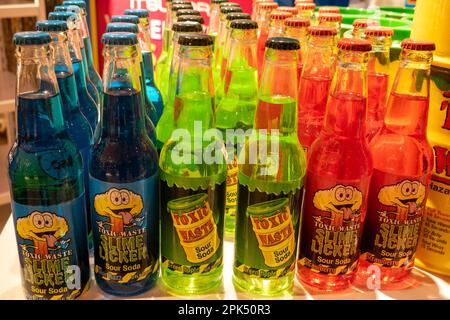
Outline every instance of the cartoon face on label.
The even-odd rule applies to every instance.
[[[337,227],[343,226],[344,222],[349,222],[358,220],[360,215],[359,210],[362,204],[362,192],[352,186],[337,185],[329,190],[319,190],[314,194],[313,203],[315,208],[330,213],[330,225]]]
[[[123,232],[126,227],[138,226],[143,223],[143,217],[138,218],[143,209],[143,201],[140,195],[126,189],[111,188],[106,192],[102,194],[97,194],[94,199],[94,206],[97,214],[109,218],[110,230],[114,232]],[[97,221],[97,223],[100,227],[104,227],[105,222],[101,221]]]
[[[395,185],[386,186],[380,189],[378,195],[378,199],[381,204],[388,206],[395,206],[397,209],[397,220],[404,221],[416,214],[421,208],[425,198],[426,189],[424,185],[418,181],[403,180],[403,181]]]
[[[35,211],[27,216],[17,219],[16,224],[16,228],[18,235],[23,239],[33,241],[33,246],[22,245],[23,248],[33,248],[35,254],[45,255],[49,253],[50,250],[55,251],[61,249],[66,249],[70,240],[60,241],[68,231],[69,229],[68,223],[64,217],[60,217],[53,213]]]

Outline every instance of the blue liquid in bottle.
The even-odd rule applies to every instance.
[[[82,112],[88,121],[90,125],[93,132],[95,132],[96,127],[98,123],[98,112],[97,105],[88,92],[87,87],[84,69],[80,60],[72,60],[73,67],[76,83],[80,106]]]
[[[153,66],[152,56],[151,52],[142,52],[143,58],[145,81],[145,88],[146,94],[148,98],[152,103],[156,112],[156,122],[154,122],[155,127],[156,125],[162,115],[164,107],[162,96],[159,90],[156,86],[154,79],[154,75]]]

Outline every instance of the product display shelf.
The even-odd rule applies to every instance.
[[[301,300],[322,299],[340,299],[363,300],[386,299],[450,299],[450,277],[440,277],[416,268],[410,277],[404,282],[407,287],[387,291],[371,290],[361,287],[353,287],[345,291],[337,293],[319,293],[309,289],[305,290],[297,281],[292,291],[276,297],[270,297],[270,299],[297,299]],[[0,252],[2,252],[2,262],[0,266],[0,299],[25,299],[21,286],[19,263],[12,219],[11,216],[0,235]],[[240,292],[234,288],[232,281],[232,268],[234,248],[233,240],[227,239],[224,243],[224,280],[222,286],[210,294],[199,296],[179,296],[168,294],[161,283],[143,295],[127,298],[144,300],[153,299],[225,299],[229,300],[244,299],[265,299],[262,297]],[[91,288],[79,298],[84,299],[123,299],[103,293],[96,285],[92,278]]]

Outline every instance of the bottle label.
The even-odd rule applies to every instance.
[[[89,274],[85,203],[83,195],[73,200],[56,205],[44,206],[35,206],[23,205],[13,201],[12,204],[19,255],[22,272],[22,282],[28,299],[73,299],[80,295],[88,282]]]
[[[307,179],[307,185],[304,203],[300,257],[298,263],[317,273],[338,276],[352,273],[357,266],[362,222],[365,214],[365,202],[368,182],[363,179],[358,182],[342,182],[331,185],[324,180],[317,179]]]
[[[95,264],[94,273],[107,281],[123,284],[140,282],[145,280],[157,271],[158,267],[159,228],[158,223],[159,214],[158,207],[158,189],[159,175],[155,174],[151,177],[140,181],[129,183],[109,183],[90,177],[92,217],[92,225],[94,237]]]
[[[385,267],[399,267],[412,265],[416,252],[426,197],[426,177],[402,177],[384,173],[374,169],[371,185],[368,204],[368,212],[365,224],[364,237],[362,244],[362,258],[377,265]]]
[[[282,277],[295,269],[295,259],[297,243],[297,232],[299,220],[299,211],[302,191],[300,189],[295,193],[277,195],[256,191],[252,192],[245,186],[240,186],[239,192],[243,195],[239,198],[245,201],[238,209],[239,211],[237,221],[236,241],[240,245],[236,247],[235,268],[241,272],[251,276],[267,279],[273,279]]]
[[[226,183],[226,213],[225,211],[227,217],[235,217],[236,213],[237,205],[237,200],[238,194],[237,196],[238,186],[238,167],[237,160],[236,155],[232,163],[228,164],[228,173]]]
[[[223,216],[225,184],[215,186],[214,190],[190,190],[175,187],[169,187],[166,182],[162,180],[162,195],[161,199],[162,209],[161,218],[162,242],[162,265],[173,271],[185,274],[194,274],[208,272],[222,266],[223,230]]]

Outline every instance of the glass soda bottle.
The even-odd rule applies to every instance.
[[[277,37],[268,39],[266,43],[265,67],[262,75],[254,121],[253,132],[246,140],[244,147],[239,154],[238,179],[238,210],[236,219],[234,273],[233,278],[235,285],[241,289],[252,293],[264,295],[276,295],[291,287],[293,283],[303,189],[303,182],[306,169],[306,159],[297,137],[297,62],[300,46],[297,39]]]
[[[220,4],[229,2],[227,1],[229,0],[211,0],[210,14],[209,17],[209,24],[207,32],[207,34],[215,38],[217,36],[219,27],[220,15]]]
[[[354,19],[353,24],[352,37],[357,38],[365,39],[366,38],[365,33],[365,31],[368,27],[373,26],[378,26],[379,22],[374,20],[368,19]]]
[[[237,204],[237,175],[238,171],[237,156],[238,145],[239,141],[234,140],[239,139],[238,134],[243,135],[247,130],[252,129],[257,100],[258,87],[257,70],[256,50],[257,32],[258,26],[256,22],[251,20],[244,19],[231,21],[230,50],[227,56],[229,58],[225,67],[225,74],[221,90],[223,98],[217,108],[216,115],[216,126],[222,133],[226,137],[227,130],[233,130],[236,135],[231,140],[227,140],[228,162],[228,170],[226,196],[225,211],[225,232],[229,235],[234,235]]]
[[[319,24],[319,25],[328,26],[336,28],[337,32],[337,36],[339,39],[341,30],[342,15],[338,13],[325,13],[323,14],[319,14],[318,20]]]
[[[202,25],[203,31],[205,30],[205,22],[204,18],[200,15],[184,15],[177,18],[177,22],[184,22],[188,21],[192,22],[196,22]]]
[[[309,19],[296,17],[290,17],[292,18],[287,18],[284,22],[286,30],[285,32],[287,37],[295,38],[299,41],[301,49],[299,51],[298,69],[297,76],[299,82],[302,73],[304,52],[306,48],[306,40],[308,32],[308,28],[311,23]]]
[[[67,21],[71,25],[70,28],[74,30],[72,33],[77,33],[76,37],[71,37],[76,41],[80,51],[81,57],[81,63],[85,71],[86,85],[88,92],[90,96],[94,101],[98,109],[100,105],[100,96],[98,91],[96,87],[92,81],[89,76],[89,72],[86,53],[81,31],[82,27],[80,16],[77,12],[79,12],[79,7],[75,10],[71,10],[76,7],[70,5],[70,11],[64,12],[50,12],[48,18],[50,20],[56,20]]]
[[[145,106],[147,113],[155,126],[156,126],[162,114],[164,107],[162,96],[154,81],[153,59],[152,46],[149,28],[149,12],[145,9],[129,9],[125,10],[125,15],[134,15],[139,17],[139,41],[140,49],[143,61],[144,71],[143,78],[144,76],[144,83],[145,97],[146,101]]]
[[[371,45],[367,40],[349,38],[340,40],[338,44],[339,51],[338,56],[337,69],[332,82],[324,126],[319,136],[308,151],[308,167],[306,177],[299,256],[297,263],[297,277],[303,284],[325,291],[342,290],[349,287],[355,277],[359,256],[360,240],[367,207],[367,197],[373,168],[371,156],[365,136],[365,121],[367,105],[367,64]]]
[[[259,27],[258,34],[257,49],[258,71],[258,76],[260,77],[262,72],[265,50],[265,44],[267,40],[270,26],[271,16],[272,12],[278,8],[278,3],[272,2],[266,1],[268,2],[262,2],[258,3],[257,8],[256,22],[257,22]]]
[[[17,136],[8,156],[9,168],[8,168],[14,225],[17,240],[23,288],[28,299],[73,299],[79,296],[88,286],[90,276],[87,237],[85,198],[82,157],[74,142],[70,139],[66,130],[57,81],[53,68],[51,43],[52,39],[48,33],[40,32],[21,32],[15,34],[13,40],[16,47],[17,67],[16,107],[17,111]]]
[[[312,26],[308,28],[307,49],[304,55],[303,64],[303,69],[299,85],[298,116],[298,138],[301,144],[306,151],[310,148],[312,144],[317,138],[323,126],[329,91],[334,70],[333,66],[335,60],[334,53],[336,29],[332,27],[320,26]]]
[[[368,27],[365,31],[365,38],[372,43],[372,51],[369,56],[368,75],[368,110],[366,126],[366,136],[369,143],[373,138],[382,128],[385,114],[389,83],[390,61],[390,50],[392,43],[393,29],[388,27],[373,26],[375,27]]]
[[[103,92],[102,81],[94,65],[93,53],[92,48],[92,42],[90,36],[88,24],[87,20],[86,5],[85,1],[64,1],[63,4],[67,6],[76,6],[80,8],[79,12],[80,24],[80,28],[82,39],[84,46],[86,54],[86,58],[88,73],[89,78],[96,88],[99,95],[101,99]]]
[[[173,33],[172,44],[169,50],[169,58],[170,62],[169,69],[164,74],[164,87],[162,87],[162,91],[165,96],[166,105],[162,116],[156,128],[157,136],[157,149],[160,150],[164,144],[170,137],[174,128],[174,100],[175,96],[178,67],[178,62],[180,57],[179,52],[180,49],[178,44],[178,40],[181,35],[199,33],[202,28],[200,24],[195,22],[175,22],[172,27]]]
[[[98,286],[107,293],[119,296],[137,295],[144,292],[154,285],[158,276],[159,258],[159,190],[158,155],[146,131],[144,107],[141,102],[140,62],[137,36],[131,33],[118,32],[104,34],[102,40],[104,47],[104,69],[103,78],[104,96],[98,133],[94,138],[90,168],[91,214],[94,243],[94,271]]]
[[[127,32],[135,34],[138,36],[139,32],[138,24],[131,23],[119,22],[109,23],[106,28],[106,32]],[[156,129],[147,112],[145,115],[145,121],[147,132],[153,144],[156,145]],[[141,52],[139,46],[138,50],[138,54],[140,63],[140,80],[141,88],[145,88],[144,69],[144,64]],[[146,104],[149,100],[147,96],[146,90],[140,90],[141,98],[141,102],[147,109],[147,104]]]
[[[392,286],[406,277],[412,271],[427,195],[426,189],[429,182],[433,164],[432,151],[428,144],[426,135],[430,87],[430,67],[435,47],[433,42],[417,42],[407,39],[402,42],[401,62],[389,98],[383,126],[379,134],[374,137],[370,144],[370,148],[374,163],[374,173],[371,181],[367,214],[361,250],[359,274],[361,280],[376,281],[382,288]],[[371,274],[375,271],[379,276],[378,280]]]
[[[296,7],[298,10],[298,16],[301,17],[309,19],[313,24],[314,20],[314,11],[316,7],[315,3],[313,2],[299,2],[301,3],[296,3]]]
[[[81,41],[81,35],[73,19],[77,19],[75,13],[65,12],[51,12],[49,15],[49,20],[57,20],[67,22],[68,28],[69,50],[77,87],[77,91],[80,103],[81,111],[88,121],[94,134],[95,132],[99,119],[99,114],[98,105],[89,92],[87,79],[88,79],[86,66],[83,62],[83,57],[80,45]]]
[[[207,34],[179,35],[179,60],[177,74],[177,84],[174,108],[174,130],[162,149],[159,163],[161,175],[161,253],[162,279],[169,291],[184,294],[196,294],[203,293],[218,286],[222,280],[224,216],[225,195],[227,168],[225,156],[225,147],[219,132],[210,129],[215,128],[214,105],[214,92],[211,67],[213,38]],[[208,135],[210,139],[202,139]]]

